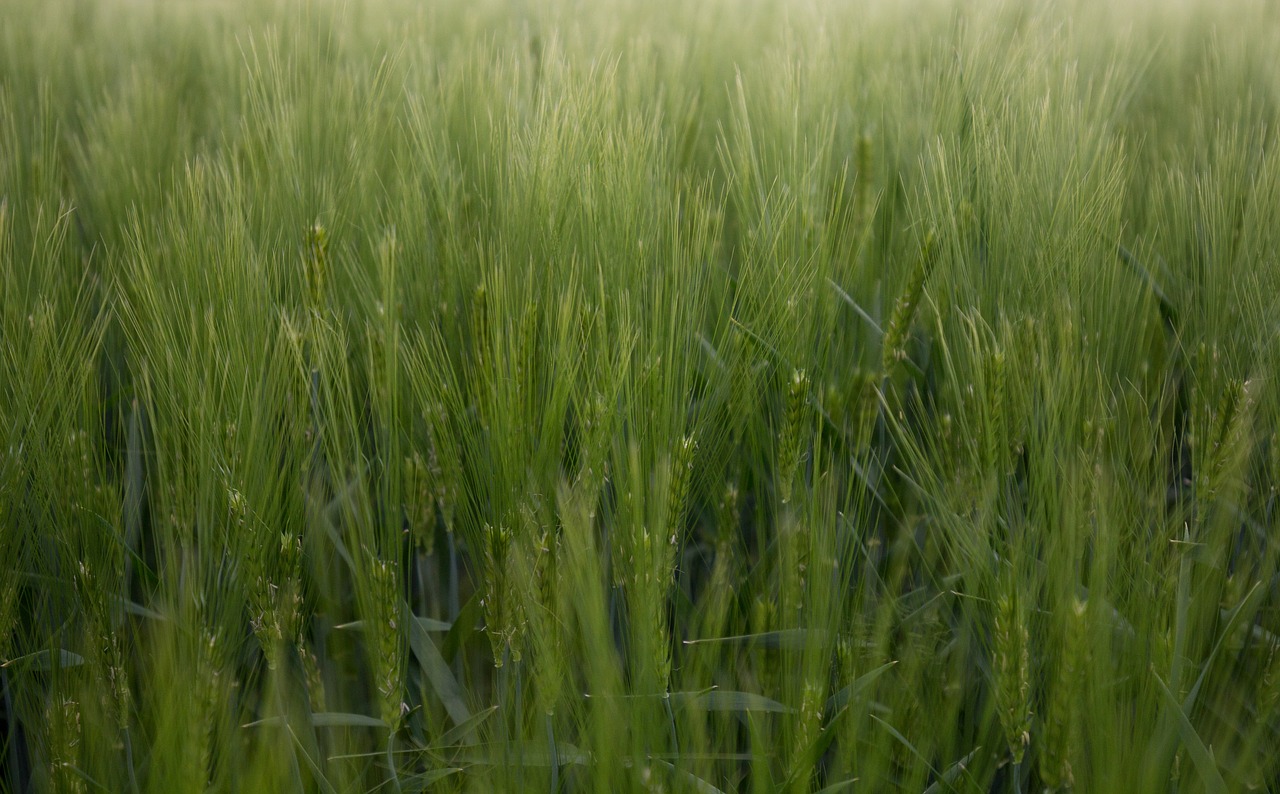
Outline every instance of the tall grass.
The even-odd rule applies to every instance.
[[[1278,291],[1280,13],[1265,3],[933,2],[490,3],[157,3],[12,0],[0,38],[0,791],[114,791],[1051,791],[1280,790],[1280,705]]]

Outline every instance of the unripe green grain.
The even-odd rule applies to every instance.
[[[799,712],[796,716],[793,744],[789,763],[788,778],[791,782],[790,790],[797,792],[807,792],[811,790],[815,759],[813,753],[813,747],[822,730],[822,726],[826,689],[819,681],[805,679]]]
[[[485,620],[486,631],[490,639],[495,668],[501,668],[508,653],[513,661],[521,660],[521,638],[523,630],[523,623],[518,601],[512,589],[510,557],[513,535],[505,526],[495,527],[486,523],[483,530],[485,549],[484,567],[485,575],[485,594],[481,604]]]
[[[717,554],[730,547],[736,538],[740,523],[740,493],[735,483],[731,482],[726,485],[717,507]]]
[[[309,643],[301,637],[296,647],[302,664],[308,699],[313,712],[320,713],[328,710],[324,683],[318,659],[315,652]]]
[[[730,482],[726,487],[716,506],[716,528],[715,555],[706,592],[701,622],[701,636],[722,636],[732,606],[738,568],[736,549],[740,524],[740,494],[736,486]]]
[[[323,312],[327,304],[327,293],[330,268],[329,261],[329,243],[327,230],[318,222],[307,230],[303,253],[304,279],[306,285],[307,307],[312,314],[317,316]]]
[[[123,731],[128,729],[129,719],[132,702],[132,693],[121,640],[117,633],[104,625],[100,631],[105,632],[100,640],[99,646],[102,657],[105,661],[105,677],[106,691],[110,696],[110,712],[115,718],[116,727]]]
[[[670,643],[670,631],[667,620],[668,593],[674,567],[675,549],[674,537],[656,536],[643,526],[635,537],[631,560],[631,575],[626,583],[628,600],[633,622],[633,638],[638,655],[636,661],[649,679],[648,685],[656,692],[666,692],[671,672]]]
[[[559,563],[559,535],[544,528],[539,534],[533,552],[533,569],[529,576],[535,589],[530,607],[525,610],[529,623],[529,639],[533,649],[533,668],[537,685],[536,696],[539,707],[545,715],[554,713],[561,696],[568,662],[565,652],[562,627],[563,613],[561,600],[564,585]]]
[[[429,455],[426,461],[427,477],[434,486],[434,497],[436,509],[446,532],[453,533],[462,477],[458,456],[452,452],[453,446],[445,443],[450,437],[449,417],[445,407],[439,402],[431,402],[426,407],[426,417],[431,429]]]
[[[95,571],[89,561],[81,561],[77,565],[73,580],[78,599],[86,619],[87,641],[91,644],[94,667],[101,677],[103,686],[101,690],[107,712],[113,716],[117,727],[123,729],[127,727],[132,697],[120,635],[112,627],[109,605]]]
[[[80,704],[71,698],[52,699],[46,707],[45,720],[50,777],[55,791],[76,794],[87,790],[83,776],[78,772],[81,767],[82,722]]]
[[[397,568],[390,560],[370,559],[370,613],[367,618],[371,623],[375,654],[373,660],[375,685],[380,707],[381,717],[394,735],[399,729],[404,712],[403,699],[403,648],[402,609]]]
[[[893,371],[898,363],[906,358],[906,345],[911,325],[914,320],[925,282],[935,263],[936,255],[935,235],[930,231],[922,247],[920,256],[901,294],[895,304],[889,322],[885,327],[882,342],[882,352],[881,371],[886,376]]]
[[[1216,498],[1221,488],[1226,485],[1234,467],[1243,460],[1243,452],[1251,444],[1246,431],[1252,401],[1247,383],[1236,379],[1228,381],[1216,404],[1213,414],[1214,420],[1208,446],[1202,449],[1201,472],[1197,479],[1197,500],[1207,503]]]
[[[217,740],[217,726],[221,717],[220,709],[224,670],[222,642],[218,633],[206,625],[200,632],[197,660],[198,669],[194,701],[195,709],[195,724],[199,726],[202,740],[197,749],[197,769],[202,776],[208,774],[215,744]],[[197,611],[204,622],[203,608]]]
[[[435,480],[438,475],[438,465],[431,467],[418,451],[414,451],[412,455],[405,457],[403,471],[403,493],[408,524],[415,547],[424,553],[430,555],[434,545],[436,511],[435,490]],[[430,458],[435,459],[434,447],[431,447],[428,454]]]
[[[794,477],[801,458],[802,439],[807,425],[807,406],[810,384],[807,374],[802,370],[794,370],[788,384],[786,413],[783,426],[778,439],[778,484],[781,501],[785,504],[791,500]]]
[[[236,546],[240,551],[240,564],[246,575],[250,626],[258,640],[270,670],[277,669],[282,651],[297,640],[304,623],[305,606],[301,586],[302,546],[301,537],[289,531],[273,536],[238,489],[226,487],[231,533],[238,536]]]
[[[856,442],[860,448],[866,448],[870,443],[871,437],[880,409],[876,373],[869,371],[858,371],[854,377],[854,397],[856,422],[854,426]]]
[[[677,443],[672,460],[668,490],[666,523],[671,543],[678,546],[683,532],[683,522],[686,511],[688,494],[692,473],[694,457],[697,445],[692,436],[684,436]]]
[[[1030,689],[1030,638],[1025,619],[1018,605],[1016,595],[1010,584],[997,598],[994,626],[994,648],[993,671],[997,711],[1008,749],[1015,764],[1021,764],[1026,749],[1030,742],[1031,716]]]
[[[301,590],[302,537],[287,531],[280,534],[279,564],[282,574],[279,578],[283,580],[277,591],[278,609],[281,614],[281,622],[285,638],[292,639],[301,631],[304,605]]]
[[[1075,766],[1080,756],[1085,675],[1089,654],[1088,641],[1087,604],[1073,599],[1064,618],[1061,652],[1054,675],[1049,685],[1049,700],[1045,707],[1042,722],[1043,738],[1038,757],[1038,765],[1042,779],[1050,790],[1066,789],[1074,785]]]

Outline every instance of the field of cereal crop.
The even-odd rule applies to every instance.
[[[911,0],[439,0],[187,0],[5,0],[0,46],[0,792],[1061,792],[1280,791],[1280,139],[1280,6],[1260,0]]]

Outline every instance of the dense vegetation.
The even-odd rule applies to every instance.
[[[1280,302],[1280,7],[1264,2],[786,2],[782,0],[306,3],[6,0],[0,43],[0,791],[808,791],[1115,792],[1280,790],[1280,515]]]

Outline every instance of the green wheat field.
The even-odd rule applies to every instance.
[[[597,0],[3,0],[0,48],[0,792],[495,792],[1280,792],[1280,6],[1261,0]]]

